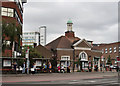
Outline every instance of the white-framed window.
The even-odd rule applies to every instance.
[[[104,49],[102,49],[102,55],[104,53]]]
[[[87,61],[88,59],[87,55],[84,51],[80,53],[79,56],[80,60],[83,61]]]
[[[70,66],[70,56],[61,56],[61,65],[63,65],[65,67]]]
[[[118,52],[117,51],[117,49],[116,51],[117,47],[114,47],[114,53]]]
[[[109,53],[112,53],[112,48],[109,48]]]
[[[1,10],[1,15],[4,16],[13,17],[14,15],[14,9],[10,8],[8,8],[2,7]]]
[[[3,66],[6,67],[7,66],[11,66],[11,60],[4,60],[3,62]]]
[[[2,7],[1,10],[1,15],[3,16],[7,16],[7,8]]]
[[[8,8],[8,15],[9,17],[13,17],[14,13],[14,10],[10,8]]]
[[[105,50],[106,55],[108,52],[106,47]]]
[[[119,53],[120,51],[120,44],[119,46]]]
[[[36,66],[42,66],[42,62],[40,60],[36,60]]]
[[[13,1],[14,2],[16,0],[10,0],[8,1]]]
[[[70,60],[70,56],[61,56],[61,60]]]

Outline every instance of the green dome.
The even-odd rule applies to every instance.
[[[72,20],[68,20],[67,23],[72,23]]]

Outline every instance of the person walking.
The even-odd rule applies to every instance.
[[[24,75],[25,71],[25,61],[23,64],[23,68],[22,72]]]
[[[36,72],[36,66],[35,62],[33,66],[34,70],[34,75]]]
[[[50,62],[49,63],[49,71],[51,74],[51,70],[52,66]]]
[[[67,73],[70,73],[70,66],[68,66],[67,69]]]
[[[63,64],[61,67],[61,72],[64,73],[65,71]]]
[[[60,74],[60,65],[58,65],[58,71]]]
[[[17,64],[18,63],[14,62],[14,69],[15,73],[17,73],[16,68],[17,70]]]

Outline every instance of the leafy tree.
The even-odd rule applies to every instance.
[[[107,64],[109,65],[112,65],[112,63],[110,55],[109,56],[107,60]]]
[[[19,50],[20,48],[20,36],[22,33],[20,27],[20,25],[18,25],[14,22],[16,21],[7,22],[3,20],[2,25],[2,34],[3,32],[2,37],[2,49],[3,53],[6,48],[8,46],[6,45],[7,41],[10,41],[10,47],[12,50],[13,42],[17,41],[19,46]],[[4,39],[7,37],[8,37],[8,40]]]
[[[29,54],[30,62],[30,66],[32,66],[34,61],[33,58],[41,58],[43,57],[39,54],[41,53],[39,53],[33,48],[31,48]]]

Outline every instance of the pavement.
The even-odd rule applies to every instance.
[[[89,85],[94,86],[99,85],[103,86],[103,84],[107,86],[120,86],[120,84],[118,78],[118,73],[116,72],[104,72],[106,73],[98,72],[76,72],[72,73],[48,73],[32,74],[33,75],[29,74],[30,75],[24,74],[4,74],[2,75],[2,79],[1,83],[4,84],[1,86],[13,86],[17,84],[17,86],[21,84],[24,86],[25,83],[25,86],[31,86],[35,85],[35,86],[39,85],[43,86],[44,85],[48,86],[49,83],[52,86],[56,86],[55,84],[62,86],[69,86],[67,85],[78,86],[76,85],[81,86],[91,86]]]

